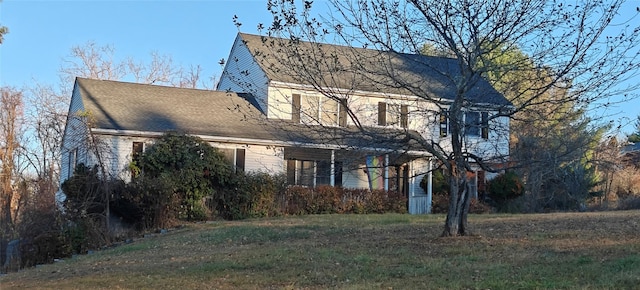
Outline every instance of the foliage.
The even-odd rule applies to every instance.
[[[7,27],[5,26],[0,26],[0,44],[2,44],[4,39],[4,35],[6,35],[9,31]]]
[[[640,142],[640,116],[639,114],[635,123],[635,132],[631,133],[633,134],[628,135],[628,142],[635,143],[633,144]]]
[[[506,172],[497,176],[488,183],[488,194],[491,199],[500,203],[516,198],[520,196],[524,193],[524,189],[523,184],[519,176],[515,172],[511,171],[506,171]]]
[[[106,207],[112,196],[124,186],[123,181],[113,180],[102,180],[98,171],[98,166],[88,167],[83,164],[78,164],[73,175],[62,184],[62,189],[66,197],[64,204],[64,210],[66,218],[71,222],[63,228],[72,249],[74,253],[84,253],[90,249],[94,249],[109,243],[110,239],[109,229],[106,228],[106,224],[107,214]]]
[[[575,162],[562,167],[558,175],[545,181],[543,185],[544,191],[539,195],[542,200],[539,201],[544,211],[555,210],[584,210],[586,200],[595,197],[599,197],[601,193],[593,190],[598,184],[599,180],[595,173],[595,169],[579,162]]]
[[[180,208],[180,202],[172,190],[171,184],[165,179],[159,177],[157,178],[137,178],[127,185],[120,195],[116,196],[111,205],[112,212],[119,217],[126,223],[134,226],[140,230],[145,230],[171,227],[176,224],[178,211],[176,209]]]
[[[22,267],[31,267],[40,264],[52,263],[55,258],[69,257],[72,253],[72,249],[68,237],[62,230],[64,227],[64,221],[61,217],[58,208],[40,204],[38,205],[29,205],[23,215],[24,219],[20,221],[20,227],[19,234],[21,242],[20,249]]]
[[[632,196],[636,196],[640,195],[640,168],[636,168],[632,166],[628,166],[617,171],[612,186],[616,197],[620,198],[624,198]]]
[[[388,212],[406,213],[406,205],[407,199],[400,193],[393,191],[376,190],[372,191],[365,189],[349,189],[337,187],[325,186],[320,186],[316,188],[312,188],[300,186],[289,186],[281,199],[281,209],[284,214],[294,215],[313,214],[329,214],[333,213],[346,214],[390,213]]]
[[[444,194],[442,195],[434,195],[432,201],[432,214],[447,214],[449,207],[449,194]],[[473,198],[472,198],[470,202],[469,209],[469,213],[474,214],[482,214],[491,213],[495,211],[490,205],[483,201]]]
[[[93,218],[97,215],[103,215],[105,211],[106,199],[106,194],[104,190],[103,183],[98,174],[98,166],[88,167],[82,163],[77,165],[73,175],[62,184],[62,190],[66,196],[64,203],[65,212],[70,215],[72,220],[81,219],[88,217]]]
[[[203,200],[231,183],[232,173],[231,167],[224,158],[224,156],[206,142],[197,137],[170,132],[165,134],[145,151],[141,157],[141,166],[143,177],[154,180],[161,179],[171,186],[173,191],[181,202],[179,209],[172,209],[178,212],[179,218],[190,220],[203,220],[207,218],[207,209]]]
[[[622,198],[618,200],[617,209],[620,210],[640,210],[640,195],[636,195],[634,196],[630,196]]]
[[[286,179],[284,175],[272,175],[265,172],[237,172],[232,177],[226,186],[216,189],[208,202],[208,207],[211,211],[215,211],[219,217],[229,220],[235,220],[256,217],[262,217],[275,216],[280,214],[277,202],[277,198],[283,192],[286,185]]]
[[[432,173],[432,189],[433,195],[448,195],[449,193],[450,186],[448,181],[443,170],[434,170]],[[420,186],[426,193],[428,188],[428,179],[426,174],[420,182]]]
[[[251,199],[251,212],[250,217],[267,217],[279,215],[277,198],[281,193],[285,191],[286,185],[286,176],[282,174],[278,175],[272,175],[265,172],[252,172],[244,174],[243,178],[242,187],[243,191],[252,195]]]

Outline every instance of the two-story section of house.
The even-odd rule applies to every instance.
[[[455,82],[457,62],[450,58],[383,52],[374,50],[327,44],[314,44],[301,41],[238,33],[218,85],[218,89],[249,93],[253,95],[267,119],[286,121],[320,132],[339,131],[356,127],[369,134],[372,138],[357,145],[361,148],[386,143],[375,134],[383,130],[387,135],[418,137],[411,150],[402,151],[402,146],[393,146],[396,158],[380,157],[385,179],[408,181],[403,189],[409,197],[409,212],[421,213],[429,210],[431,195],[417,186],[422,178],[429,178],[433,166],[431,155],[420,144],[436,144],[445,151],[451,151],[450,122],[445,113],[456,94]],[[464,119],[465,137],[464,142],[465,150],[487,160],[504,161],[509,152],[509,117],[493,117],[497,112],[512,105],[484,79],[479,79],[466,96],[469,103],[465,109]],[[342,186],[362,186],[366,176],[351,176],[344,173],[350,168],[365,168],[372,157],[351,154],[352,160],[341,161]],[[301,153],[305,151],[291,149],[284,152],[287,172],[295,172],[301,165],[322,167],[321,161]],[[471,175],[475,180],[474,194],[483,187],[487,175],[478,167]],[[324,142],[335,140],[332,134],[326,134]]]

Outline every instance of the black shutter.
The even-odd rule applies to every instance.
[[[292,121],[296,123],[300,123],[301,107],[301,98],[300,94],[293,94],[292,97]]]
[[[400,120],[402,129],[403,128],[408,128],[408,105],[402,105],[401,108],[401,120]]]
[[[290,185],[295,185],[296,183],[296,179],[295,181],[296,175],[296,167],[295,169],[296,160],[287,160],[287,169],[286,167],[287,175],[287,184]]]
[[[341,99],[339,103],[339,123],[338,123],[340,127],[346,127],[347,125],[347,110],[348,110],[345,99]]]
[[[481,137],[485,139],[488,139],[489,134],[488,117],[488,112],[482,112],[481,117]]]
[[[378,125],[382,126],[386,126],[387,122],[386,123],[386,118],[387,104],[384,102],[379,102],[378,105]]]
[[[245,171],[245,149],[236,149],[236,170],[237,172],[241,171]]]

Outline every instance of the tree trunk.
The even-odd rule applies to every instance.
[[[465,170],[455,170],[450,176],[450,195],[449,208],[442,236],[462,236],[470,234],[467,224],[470,201],[470,196],[469,185]]]

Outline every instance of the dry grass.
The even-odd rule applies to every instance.
[[[91,288],[126,289],[378,289],[540,289],[559,288],[582,289],[631,289],[640,287],[640,211],[621,212],[567,213],[535,215],[476,215],[469,218],[476,235],[462,238],[438,238],[444,221],[443,215],[418,216],[400,215],[324,215],[196,224],[161,235],[138,239],[133,243],[48,265],[44,265],[0,277],[0,289],[27,288],[83,289]]]

